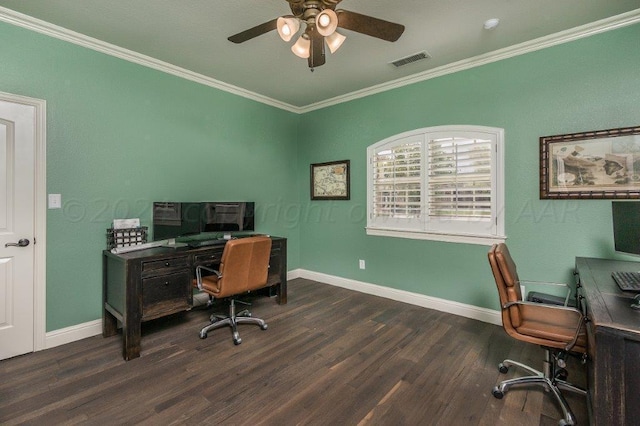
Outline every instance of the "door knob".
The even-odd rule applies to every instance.
[[[16,247],[25,247],[29,245],[30,243],[31,242],[27,239],[21,239],[17,242],[19,243],[7,243],[6,242],[5,247],[15,246]]]

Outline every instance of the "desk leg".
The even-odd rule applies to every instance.
[[[278,284],[277,289],[277,293],[278,299],[277,297],[278,304],[286,304],[287,302],[287,285],[286,278],[285,280],[281,280],[280,284]]]
[[[117,320],[115,316],[105,308],[103,310],[103,332],[102,330],[103,337],[107,337],[115,335],[117,332]]]
[[[126,361],[136,358],[140,356],[141,344],[141,321],[133,321],[125,319],[123,322],[123,328],[122,332],[123,336],[123,357]]]
[[[277,289],[278,300],[278,304],[287,304],[287,273],[288,269],[287,264],[287,239],[281,241],[280,268],[279,272],[280,278],[280,283]]]
[[[107,308],[107,296],[108,278],[107,274],[108,266],[108,259],[106,255],[103,255],[102,262],[103,260],[103,277],[102,296],[103,318],[103,332],[102,330],[103,337],[107,337],[115,335],[117,332],[117,319]]]

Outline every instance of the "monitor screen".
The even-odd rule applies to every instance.
[[[203,232],[224,232],[251,231],[255,231],[254,220],[254,202],[208,202],[203,204],[203,213],[204,221]]]
[[[613,229],[614,237],[614,245],[616,251],[631,254],[640,255],[640,202],[630,202],[612,201],[612,208]]]
[[[195,235],[205,232],[210,233],[229,233],[255,230],[254,212],[255,202],[153,202],[153,237],[155,241]]]
[[[161,240],[175,238],[183,236],[199,234],[202,230],[201,209],[201,203],[162,202],[155,202],[153,205],[153,222],[154,240]]]

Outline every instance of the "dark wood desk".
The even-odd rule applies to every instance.
[[[114,254],[107,250],[103,251],[103,337],[111,336],[117,333],[118,322],[122,325],[123,345],[123,356],[126,361],[140,356],[141,344],[141,323],[147,321],[190,309],[193,305],[193,288],[192,283],[195,267],[199,265],[218,266],[225,246],[216,245],[196,248],[180,248],[160,247],[119,254]],[[276,289],[278,304],[287,303],[287,239],[278,237],[272,237],[272,244],[268,284]]]
[[[611,277],[611,271],[640,271],[640,262],[629,262],[590,258],[576,258],[576,264],[578,305],[587,318],[588,349],[587,372],[588,398],[591,424],[600,425],[631,425],[640,423],[640,311],[629,308],[635,293],[621,291]]]

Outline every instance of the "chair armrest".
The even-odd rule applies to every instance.
[[[502,308],[505,309],[515,305],[525,305],[534,306],[538,308],[560,310],[576,313],[574,314],[578,316],[578,323],[573,337],[571,341],[565,346],[564,350],[569,351],[574,347],[580,334],[580,332],[585,321],[585,318],[581,311],[575,308],[564,306],[546,304],[533,302],[523,301],[512,301],[514,302],[509,302],[503,305]]]
[[[565,297],[564,306],[567,306],[571,293],[571,288],[568,284],[564,283],[547,282],[528,280],[520,280],[519,283],[527,285],[525,284],[543,285],[555,287],[566,287],[567,289],[567,293]]]
[[[568,284],[564,283],[548,282],[541,281],[527,280],[520,280],[520,283],[530,283],[534,284],[554,286],[569,287]]]
[[[574,312],[579,315],[583,315],[577,308],[558,305],[541,303],[525,301],[513,301],[504,304],[501,308],[505,309],[514,305],[526,305],[540,307],[547,309],[556,309]]]
[[[203,270],[214,273],[219,278],[223,277],[222,276],[222,275],[218,270],[200,265],[196,267],[196,274],[197,286],[199,290],[203,290],[202,283],[202,270]]]

